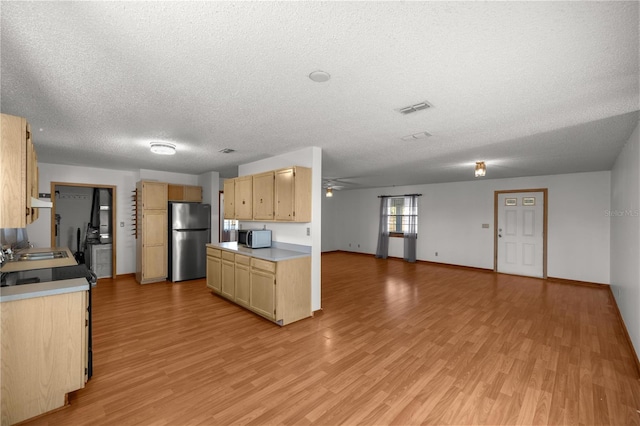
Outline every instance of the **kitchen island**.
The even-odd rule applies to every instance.
[[[68,393],[83,388],[86,382],[88,363],[88,313],[90,283],[84,278],[72,278],[0,287],[1,331],[0,343],[1,425],[8,425],[23,421],[66,405]],[[68,249],[54,249],[58,251],[65,250],[67,257],[56,259],[19,261],[7,262],[0,270],[5,278],[20,273],[27,274],[35,268],[41,276],[54,273],[46,269],[67,266],[75,266],[76,262]],[[42,253],[53,249],[29,249],[19,253]]]
[[[207,286],[215,293],[281,326],[306,318],[311,316],[311,251],[305,246],[284,245],[267,248],[253,249],[238,245],[236,242],[207,244]]]

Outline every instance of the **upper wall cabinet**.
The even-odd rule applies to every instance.
[[[202,186],[179,185],[173,184],[168,184],[168,201],[200,202],[202,202]]]
[[[275,220],[280,221],[311,222],[311,169],[297,166],[292,168],[282,169],[275,172]]]
[[[311,169],[295,166],[288,168],[230,179],[224,182],[224,219],[271,221],[294,222],[311,222]]]
[[[243,176],[235,179],[235,218],[239,220],[253,220],[252,195],[253,190],[252,185],[252,176]]]
[[[224,219],[235,219],[235,179],[228,179],[224,181],[224,186],[223,190],[224,194]]]
[[[31,139],[30,127],[26,119],[1,113],[0,170],[1,185],[0,198],[0,228],[23,228],[38,218],[37,209],[31,207],[31,197],[38,198],[38,181],[37,158]]]
[[[253,175],[253,220],[273,220],[274,216],[274,171],[269,171],[261,174]]]

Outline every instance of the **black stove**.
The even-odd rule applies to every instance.
[[[95,275],[83,264],[79,265],[28,270],[16,272],[11,272],[1,273],[0,287],[8,286],[65,280],[79,278],[85,278],[90,284],[95,285],[96,281]]]

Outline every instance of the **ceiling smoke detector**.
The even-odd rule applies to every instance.
[[[228,154],[234,152],[235,152],[235,150],[230,148],[225,148],[218,151],[219,152],[224,154]]]
[[[427,101],[423,102],[412,105],[398,109],[397,111],[404,115],[427,109],[431,107],[431,106]]]

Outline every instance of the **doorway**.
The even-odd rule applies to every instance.
[[[502,273],[543,278],[547,278],[547,217],[548,205],[546,188],[538,189],[495,191],[494,196],[494,271]]]
[[[88,184],[57,182],[51,182],[51,199],[52,203],[51,222],[51,247],[68,247],[72,253],[80,253],[88,267],[94,271],[99,278],[116,278],[117,267],[116,262],[116,187],[108,185]]]

